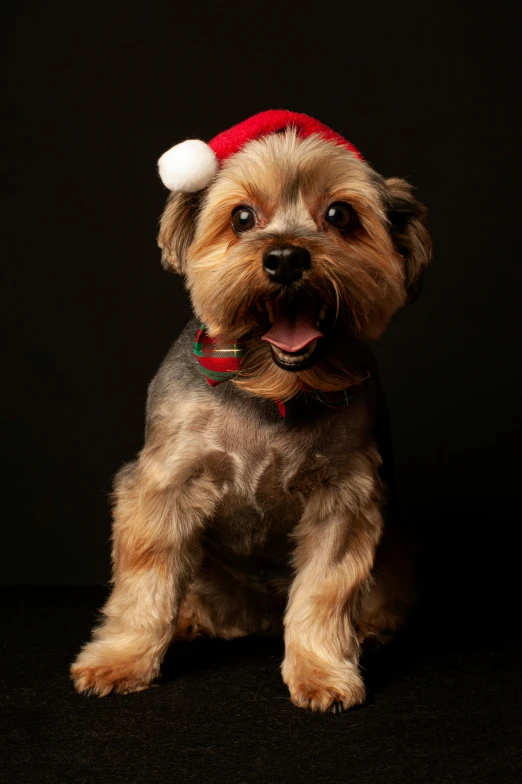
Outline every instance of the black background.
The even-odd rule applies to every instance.
[[[514,172],[520,132],[514,116],[518,99],[516,28],[500,4],[483,18],[476,5],[413,3],[318,4],[278,3],[139,3],[108,0],[104,3],[20,2],[12,7],[7,28],[7,240],[2,313],[8,319],[3,412],[5,471],[2,581],[9,583],[52,584],[96,583],[108,580],[110,517],[107,498],[113,473],[141,447],[146,386],[191,311],[180,279],[161,270],[154,236],[166,193],[154,170],[157,157],[174,143],[188,137],[208,138],[252,114],[267,108],[286,108],[314,115],[350,139],[381,174],[407,176],[430,211],[436,258],[417,303],[399,313],[379,346],[378,355],[392,419],[397,474],[403,513],[423,529],[428,545],[425,569],[431,603],[448,598],[459,619],[490,611],[508,614],[515,601],[516,541],[520,516],[520,341],[519,182]]]

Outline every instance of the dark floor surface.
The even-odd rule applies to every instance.
[[[342,715],[307,713],[292,706],[278,672],[283,650],[279,641],[248,639],[233,641],[197,641],[172,648],[164,665],[160,687],[132,695],[88,698],[76,696],[68,677],[68,665],[88,635],[104,592],[94,588],[11,588],[2,590],[2,614],[7,631],[3,643],[2,682],[4,762],[0,780],[20,784],[183,782],[354,782],[368,784],[403,782],[498,784],[522,781],[521,641],[512,633],[489,629],[489,622],[471,638],[435,628],[438,624],[424,615],[389,648],[372,655],[364,661],[368,698],[367,704]]]

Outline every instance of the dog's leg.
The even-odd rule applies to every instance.
[[[235,623],[221,620],[218,613],[212,613],[209,603],[205,603],[195,590],[191,590],[181,606],[174,636],[174,641],[190,641],[200,637],[216,637],[224,639],[232,639],[247,636],[249,632]],[[216,598],[220,598],[225,606],[229,598],[225,593],[220,597],[218,593]]]
[[[285,657],[282,668],[283,679],[289,688],[292,701],[295,705],[321,711],[346,709],[365,700],[365,690],[358,666],[360,650],[353,623],[353,615],[356,610],[360,594],[369,584],[376,546],[382,532],[382,519],[377,502],[374,482],[371,474],[357,484],[359,497],[355,496],[353,479],[344,487],[324,489],[314,494],[308,503],[303,517],[295,533],[297,544],[294,556],[296,575],[290,592],[285,621]]]
[[[388,520],[377,552],[371,589],[363,595],[357,621],[357,636],[364,649],[371,649],[390,642],[397,631],[404,626],[410,613],[416,605],[415,577],[414,570],[420,551],[419,546],[412,533],[403,529],[399,522]]]
[[[104,622],[94,631],[93,640],[84,647],[70,670],[77,691],[104,696],[113,690],[122,693],[143,690],[158,676],[161,662],[172,636],[183,594],[198,562],[198,532],[217,500],[219,492],[211,478],[200,466],[198,471],[185,471],[184,476],[169,477],[169,481],[160,483],[137,462],[123,469],[116,479],[113,539],[113,591],[103,610]]]

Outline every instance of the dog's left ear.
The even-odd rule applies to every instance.
[[[395,246],[404,259],[405,271],[405,283],[408,297],[407,301],[412,302],[417,298],[421,288],[425,269],[432,259],[432,242],[428,227],[426,207],[413,196],[413,188],[407,181],[397,178],[392,178],[385,181],[387,191],[386,198],[387,213],[390,226],[390,232]]]
[[[186,256],[194,236],[197,217],[204,191],[199,191],[192,193],[171,193],[166,204],[160,220],[160,228],[158,236],[158,245],[162,250],[162,263],[165,269],[183,274],[185,270]]]

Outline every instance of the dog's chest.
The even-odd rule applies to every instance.
[[[224,489],[224,493],[212,521],[213,535],[218,537],[223,546],[242,556],[275,556],[287,551],[289,534],[301,518],[307,498],[317,484],[324,482],[325,474],[333,472],[331,462],[318,445],[297,435],[293,437],[270,432],[251,433],[251,437],[232,444],[227,436],[220,440],[219,447],[225,450],[232,469]]]

